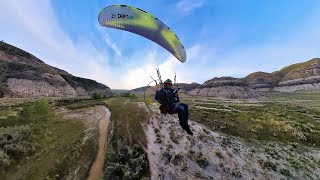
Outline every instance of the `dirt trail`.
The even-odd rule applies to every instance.
[[[104,163],[105,159],[105,154],[107,138],[108,124],[109,126],[110,117],[111,113],[110,112],[108,108],[100,106],[97,110],[101,112],[96,114],[102,114],[101,118],[100,116],[99,118],[100,122],[99,123],[99,146],[97,155],[96,159],[91,167],[88,178],[88,180],[99,180],[103,178],[104,171],[103,170]]]

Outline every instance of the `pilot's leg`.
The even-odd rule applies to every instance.
[[[182,128],[187,131],[188,134],[193,135],[193,133],[192,133],[188,124],[188,106],[186,106],[178,105],[176,108],[176,112],[178,112],[179,121]]]

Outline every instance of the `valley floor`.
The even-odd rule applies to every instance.
[[[181,96],[182,101],[190,105],[190,118],[189,123],[194,134],[190,136],[180,127],[177,115],[163,115],[158,113],[158,105],[149,98],[146,106],[141,96],[134,95],[97,100],[83,100],[73,99],[52,101],[51,105],[53,113],[50,117],[43,115],[43,106],[49,108],[45,101],[28,102],[21,105],[1,106],[0,115],[0,163],[2,170],[1,179],[9,179],[21,177],[56,179],[80,179],[87,178],[89,174],[99,174],[90,172],[90,168],[95,160],[100,164],[97,169],[103,170],[99,177],[89,176],[89,179],[100,179],[101,175],[105,179],[320,179],[320,112],[320,94],[280,94],[268,94],[264,99],[246,100],[233,100],[199,97]]]
[[[320,125],[319,99],[318,94],[276,94],[262,100],[226,100],[207,98],[184,97],[183,100],[190,105],[190,123],[194,136],[190,136],[179,126],[177,115],[164,115],[152,113],[157,111],[157,105],[152,103],[148,105],[151,110],[149,112],[150,118],[145,130],[148,138],[148,156],[151,172],[151,179],[320,179],[320,148]]]
[[[318,165],[320,161],[320,150],[294,144],[287,144],[272,142],[260,142],[255,140],[249,141],[222,133],[212,131],[203,125],[191,120],[190,124],[195,135],[190,136],[179,126],[177,117],[160,115],[160,118],[151,119],[149,124],[146,129],[148,136],[148,155],[152,177],[151,179],[247,179],[280,179],[295,178],[299,179],[303,178],[320,179],[320,169]]]

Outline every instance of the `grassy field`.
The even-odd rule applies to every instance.
[[[109,143],[107,151],[106,162],[106,178],[140,178],[149,176],[149,169],[147,155],[145,151],[147,142],[141,123],[146,122],[146,113],[144,108],[139,106],[139,103],[143,102],[141,97],[130,94],[124,94],[124,95],[107,99],[62,99],[49,102],[43,99],[33,102],[5,106],[1,106],[0,113],[0,169],[1,167],[0,179],[24,178],[31,179],[45,179],[43,178],[55,179],[64,178],[78,166],[84,173],[82,177],[85,177],[89,167],[82,167],[84,162],[92,162],[95,157],[97,149],[97,141],[98,132],[92,132],[96,138],[84,142],[83,140],[86,136],[88,125],[85,121],[77,120],[66,120],[62,118],[63,113],[55,114],[53,109],[64,108],[71,112],[80,112],[98,105],[102,105],[108,107],[111,111],[111,121]]]
[[[78,120],[63,120],[62,116],[55,113],[54,109],[63,107],[70,111],[84,111],[96,105],[102,105],[108,107],[111,112],[109,135],[105,166],[105,179],[137,179],[150,176],[149,167],[146,151],[147,141],[142,125],[147,123],[148,117],[144,106],[143,96],[139,95],[125,94],[124,95],[105,99],[90,100],[72,99],[58,100],[50,103],[43,99],[37,101],[9,106],[1,106],[0,111],[0,179],[21,178],[37,179],[52,178],[62,178],[75,169],[75,165],[94,160],[97,148],[96,138],[83,143],[88,124],[84,121]],[[302,146],[320,148],[320,94],[304,93],[277,93],[275,94],[268,94],[266,98],[259,101],[233,100],[221,100],[210,98],[189,97],[181,95],[181,100],[190,105],[190,119],[198,122],[217,132],[240,137],[248,141],[255,140],[262,142],[279,142],[296,146],[301,144]],[[152,96],[147,96],[147,102],[150,106],[154,101]],[[88,167],[80,170],[87,172]],[[96,131],[94,137],[99,136]]]
[[[76,99],[70,98],[72,99],[67,99],[59,100],[55,102],[53,102],[54,105],[58,107],[62,107],[62,106],[70,110],[74,110],[86,108],[93,107],[97,105],[101,105],[104,106],[109,107],[107,103],[103,101],[106,99]]]
[[[62,178],[75,169],[75,164],[85,161],[91,162],[95,157],[96,150],[97,146],[95,140],[82,142],[87,128],[85,122],[80,120],[63,120],[59,115],[55,114],[51,105],[45,99],[41,99],[33,103],[22,104],[10,107],[2,107],[0,110],[0,166],[1,170],[0,175],[0,179],[26,179]]]
[[[63,106],[70,110],[74,110],[91,107],[95,105],[103,105],[108,107],[111,112],[108,141],[105,165],[105,172],[104,179],[139,179],[143,177],[150,177],[147,156],[145,150],[147,147],[147,142],[142,125],[142,123],[146,123],[147,118],[146,113],[144,108],[139,106],[139,103],[143,103],[143,97],[140,95],[135,95],[128,93],[123,93],[118,96],[106,99],[88,100],[83,100],[69,99],[56,102],[56,106]]]
[[[302,106],[307,108],[316,109],[320,109],[320,93],[314,93],[310,92],[306,93],[301,92],[291,93],[281,93],[277,92],[279,93],[270,93],[266,95],[267,99],[267,100],[271,101],[276,102],[287,104],[291,104],[295,106]]]
[[[141,123],[145,123],[147,119],[146,113],[144,108],[139,106],[138,102],[143,102],[141,98],[134,96],[128,97],[117,97],[106,101],[110,108],[111,112],[112,134],[113,134],[108,145],[107,152],[105,167],[105,179],[138,179],[149,176],[149,168],[148,164],[147,155],[145,151],[147,142],[145,134]]]
[[[244,100],[240,101],[228,100],[222,100],[211,98],[200,98],[181,95],[182,101],[190,105],[190,119],[197,121],[207,126],[213,130],[222,132],[231,135],[241,137],[248,140],[253,139],[265,141],[272,141],[296,143],[302,144],[313,147],[320,147],[320,93],[270,93],[263,99],[256,101],[250,101]],[[147,96],[147,103],[150,104],[155,102],[152,96]],[[140,101],[144,98],[139,96],[134,100],[129,101]]]
[[[205,100],[201,99],[197,100],[189,101],[192,105],[190,112],[190,118],[204,124],[213,130],[240,137],[247,139],[251,139],[286,142],[293,142],[315,147],[320,147],[320,109],[315,108],[320,105],[318,94],[270,94],[267,99],[260,102],[258,101],[251,102],[247,101],[234,101],[212,100]],[[310,102],[308,104],[298,102],[302,100]]]

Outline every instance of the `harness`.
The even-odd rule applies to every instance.
[[[165,102],[163,102],[163,99],[160,103],[161,105],[159,107],[161,113],[163,114],[167,114],[167,113],[171,114],[175,114],[176,113],[175,108],[176,110],[176,107],[170,111],[170,110],[168,106],[170,102],[169,96],[167,90],[163,89],[164,94],[164,98]]]

